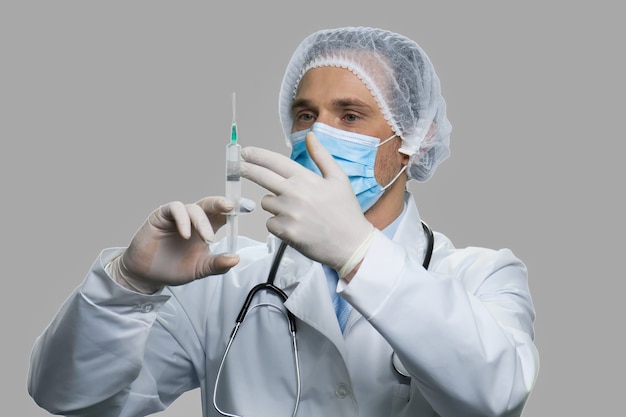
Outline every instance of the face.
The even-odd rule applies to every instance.
[[[314,122],[320,122],[335,128],[376,137],[382,141],[393,135],[391,128],[381,112],[377,103],[367,88],[354,73],[344,68],[330,67],[320,67],[309,70],[300,81],[292,107],[293,124],[292,133],[310,128]],[[378,182],[383,186],[387,185],[407,162],[407,157],[397,151],[402,141],[397,137],[378,148],[375,164],[375,175]]]

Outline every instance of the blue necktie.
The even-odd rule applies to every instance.
[[[333,304],[340,328],[343,334],[350,314],[351,309],[351,305],[342,297],[333,290]],[[335,270],[330,269],[328,272],[332,275],[332,278],[334,282],[334,287],[336,290],[336,286],[339,279],[338,275]]]
[[[323,264],[323,266],[332,301],[341,331],[344,332],[351,310],[351,305],[344,299],[336,293],[336,289],[339,278],[337,272],[333,269]]]
[[[351,308],[350,304],[342,297],[340,295],[336,294],[333,300],[333,304],[335,309],[336,314],[342,333],[344,332],[348,319],[350,314]]]

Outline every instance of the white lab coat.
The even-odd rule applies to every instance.
[[[378,232],[355,278],[347,285],[341,281],[337,289],[354,307],[343,336],[334,313],[323,268],[288,247],[277,274],[276,284],[290,296],[285,305],[297,318],[297,336],[303,389],[297,416],[370,417],[395,416],[518,416],[533,386],[538,370],[538,355],[533,342],[534,308],[528,291],[526,267],[507,249],[497,251],[481,248],[455,249],[446,237],[435,232],[435,248],[428,272],[421,267],[425,241],[416,207],[407,192],[408,207],[392,241]],[[157,295],[140,295],[124,289],[112,281],[103,268],[121,249],[104,250],[80,287],[71,295],[33,348],[28,390],[39,405],[54,413],[83,416],[141,416],[160,411],[185,391],[201,387],[203,416],[219,416],[212,403],[216,373],[242,302],[253,285],[266,279],[278,240],[270,237],[267,244],[241,239],[240,264],[224,276],[209,277],[184,286],[167,288]],[[262,292],[254,303],[270,302],[280,307],[253,308],[240,328],[219,380],[218,406],[226,412],[248,416],[291,416],[296,393],[295,371],[287,323],[277,298]],[[393,370],[391,359],[394,350],[413,377],[403,378]]]

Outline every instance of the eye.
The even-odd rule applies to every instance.
[[[301,121],[302,122],[311,122],[315,120],[315,116],[311,113],[306,112],[302,112],[297,115],[297,120]]]
[[[294,118],[293,122],[292,131],[297,131],[307,129],[315,122],[316,116],[313,112],[309,111],[298,111],[294,113]]]
[[[353,113],[348,113],[344,115],[344,120],[348,122],[355,122],[359,120],[360,120],[360,118],[357,114]]]

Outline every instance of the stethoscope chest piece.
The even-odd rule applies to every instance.
[[[410,375],[408,371],[402,363],[395,352],[393,352],[392,357],[392,364],[395,371],[400,375],[407,378],[410,378]]]

